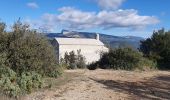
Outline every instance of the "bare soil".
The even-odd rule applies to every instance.
[[[115,71],[113,70],[106,70],[98,69],[93,71],[87,70],[66,70],[64,76],[58,79],[47,80],[47,84],[51,82],[50,88],[51,86],[51,89],[48,88],[28,95],[21,98],[23,100],[154,100],[170,100],[170,72],[168,71],[151,71],[147,72],[131,71],[125,71],[119,70]]]

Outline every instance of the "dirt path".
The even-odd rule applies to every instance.
[[[84,70],[67,70],[66,73],[71,78],[63,83],[65,85],[59,85],[59,86],[49,90],[49,89],[39,92],[33,93],[23,98],[26,100],[149,100],[153,99],[160,100],[170,100],[170,72],[157,71],[149,72],[135,72],[123,71],[103,70],[99,69],[94,71]]]

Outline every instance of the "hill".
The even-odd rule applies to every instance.
[[[125,47],[129,46],[136,49],[139,47],[140,43],[140,41],[144,39],[145,38],[133,36],[116,36],[103,34],[99,34],[100,36],[100,40],[107,46],[113,48],[121,47]],[[62,37],[65,38],[63,37],[67,38],[65,37],[70,38],[94,38],[96,37],[96,33],[86,32],[80,32],[74,31],[62,30],[62,32],[60,33],[47,33],[46,36],[51,39],[55,37]]]

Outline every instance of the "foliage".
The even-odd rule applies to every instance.
[[[20,87],[22,90],[22,92],[31,93],[32,90],[34,89],[41,88],[43,84],[43,80],[41,75],[34,72],[23,72],[19,78],[18,79],[18,83]]]
[[[156,62],[147,58],[142,57],[144,58],[140,59],[139,64],[138,62],[138,67],[135,69],[145,71],[152,70],[158,69],[156,68],[157,64]]]
[[[61,66],[62,65],[57,65],[59,66],[53,66],[53,69],[52,67],[50,71],[49,69],[49,73],[48,71],[47,76],[56,78],[60,76],[62,74],[63,70]]]
[[[5,94],[10,96],[11,97],[17,97],[21,92],[19,85],[17,83],[13,82],[7,77],[3,77],[0,81],[0,85],[1,91]]]
[[[2,92],[7,95],[15,97],[22,93],[22,94],[27,93],[32,93],[30,92],[34,89],[41,88],[43,84],[43,80],[41,75],[34,72],[23,72],[20,77],[19,75],[17,78],[17,74],[11,69],[7,67],[1,67],[0,70],[0,84],[1,92]]]
[[[62,59],[62,63],[64,63],[67,67],[69,69],[84,68],[86,67],[85,61],[85,57],[81,54],[81,50],[77,50],[77,56],[74,51],[68,52],[70,53],[66,52],[66,54],[65,52],[64,59]]]
[[[74,52],[75,51],[71,51],[71,53],[70,51],[68,56],[69,58],[69,62],[68,60],[69,64],[69,66],[72,70],[73,69],[77,68],[76,63],[76,56]]]
[[[55,52],[54,49],[47,39],[44,36],[29,28],[29,25],[23,24],[19,21],[18,21],[13,25],[12,32],[5,32],[4,29],[0,29],[4,31],[0,33],[0,56],[3,56],[4,58],[3,62],[2,63],[14,70],[17,74],[21,74],[23,72],[30,71],[34,71],[43,75],[49,75],[50,72],[54,70],[58,70]],[[3,24],[0,26],[4,26]]]
[[[140,51],[144,53],[144,56],[157,62],[158,66],[158,68],[163,69],[170,69],[170,31],[167,32],[163,29],[159,30],[154,32],[153,33],[152,37],[147,39],[143,41],[141,41],[140,50]]]
[[[92,62],[91,64],[87,65],[87,68],[90,70],[94,70],[98,68],[99,66],[99,62]]]
[[[16,82],[17,77],[15,72],[9,68],[0,66],[0,86],[1,92],[2,92],[7,95],[16,97],[17,96],[19,95],[21,91],[20,92],[20,88]]]
[[[131,70],[139,69],[140,67],[140,69],[144,67],[145,66],[149,67],[148,68],[152,67],[152,63],[148,62],[146,65],[145,62],[146,61],[143,57],[142,53],[141,53],[130,48],[120,48],[112,50],[111,49],[108,53],[104,53],[99,61],[88,66],[91,66],[90,68],[92,69],[92,65],[94,65],[94,67],[99,66],[100,68],[107,69],[116,69]]]
[[[40,88],[42,87],[43,83],[43,77],[47,76],[52,77],[57,77],[62,73],[62,69],[57,64],[56,57],[54,49],[47,39],[41,34],[29,28],[29,25],[23,24],[19,21],[17,21],[13,26],[11,32],[6,32],[6,27],[5,23],[1,22],[0,23],[0,92],[4,93],[7,95],[11,96],[15,96],[15,97],[22,93],[30,93],[33,89]]]
[[[10,80],[11,81],[15,81],[17,76],[16,77],[16,73],[12,70],[9,68],[5,66],[0,66],[0,78],[4,77],[8,77]]]
[[[77,61],[76,59],[77,64],[77,68],[85,68],[86,66],[85,61],[85,57],[81,54],[81,50],[77,50]]]

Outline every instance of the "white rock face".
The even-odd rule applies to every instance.
[[[66,52],[70,53],[68,52],[75,51],[73,52],[77,53],[77,50],[81,50],[81,54],[85,57],[86,61],[86,64],[88,64],[99,60],[102,52],[108,52],[108,48],[105,47],[103,43],[99,40],[99,36],[97,36],[97,39],[93,39],[81,38],[55,38],[53,45],[56,45],[56,48],[58,59],[64,58],[65,52]]]

